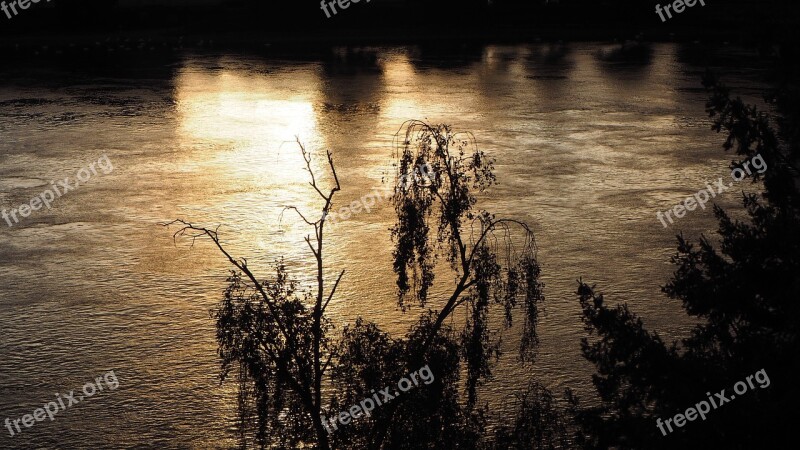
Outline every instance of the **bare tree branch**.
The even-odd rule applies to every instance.
[[[322,312],[324,312],[332,298],[346,270],[342,270],[335,283],[325,303],[322,308]]]

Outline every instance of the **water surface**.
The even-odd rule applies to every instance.
[[[479,147],[495,158],[499,183],[482,201],[486,209],[530,223],[536,236],[546,289],[540,357],[533,369],[518,367],[513,358],[514,333],[505,339],[509,354],[484,392],[499,420],[511,412],[510,401],[526,377],[536,376],[557,392],[569,387],[584,395],[591,393],[590,368],[578,353],[582,327],[575,293],[578,277],[596,284],[610,302],[627,302],[668,340],[685,335],[693,323],[659,292],[672,270],[669,261],[678,228],[690,236],[713,232],[715,223],[709,210],[691,212],[671,229],[664,229],[655,216],[728,172],[720,137],[710,132],[699,77],[710,64],[740,93],[753,98],[763,87],[747,53],[730,47],[713,53],[698,45],[655,44],[649,57],[627,61],[608,61],[598,57],[601,44],[462,47],[443,53],[424,48],[335,49],[319,58],[267,58],[228,53],[189,53],[174,57],[120,56],[115,64],[96,65],[94,61],[28,62],[0,69],[0,208],[13,209],[106,154],[115,170],[97,176],[11,227],[0,221],[0,420],[18,418],[113,368],[120,380],[119,390],[99,394],[12,438],[0,432],[0,447],[119,448],[224,448],[233,445],[234,386],[219,386],[214,324],[207,313],[220,298],[228,265],[207,241],[172,241],[172,231],[157,224],[177,218],[219,228],[224,244],[265,278],[275,260],[283,255],[297,278],[309,281],[311,259],[302,238],[310,231],[282,206],[295,205],[312,215],[322,204],[310,189],[295,135],[313,152],[322,183],[330,182],[321,155],[332,149],[343,188],[336,201],[343,206],[377,188],[392,174],[392,137],[406,119],[422,119],[475,133]],[[391,267],[392,206],[382,203],[330,227],[327,254],[331,279],[343,268],[348,271],[329,310],[340,326],[361,315],[401,334],[418,315],[397,311]],[[733,190],[718,200],[726,207],[738,205]],[[450,278],[441,276],[437,292],[446,292]]]

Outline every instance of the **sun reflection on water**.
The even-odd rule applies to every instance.
[[[259,73],[230,70],[212,71],[186,67],[177,76],[176,101],[179,118],[178,137],[181,146],[190,156],[187,161],[201,178],[213,180],[216,187],[211,189],[212,210],[208,212],[208,221],[234,226],[240,235],[236,237],[244,250],[252,251],[253,242],[261,249],[270,248],[270,257],[281,254],[288,257],[310,231],[292,212],[281,215],[282,205],[298,206],[304,213],[317,214],[319,203],[308,185],[309,175],[295,139],[299,138],[314,155],[314,167],[322,169],[316,116],[314,110],[316,77],[310,70],[297,75],[309,88],[303,95],[287,96],[286,90],[270,71]],[[195,203],[201,208],[209,203],[208,199],[196,198]]]

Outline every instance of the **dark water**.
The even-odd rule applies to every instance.
[[[309,231],[290,214],[280,215],[287,203],[312,211],[321,206],[309,188],[294,135],[316,154],[331,148],[343,186],[340,206],[385,186],[381,180],[391,173],[392,137],[407,118],[443,122],[474,133],[481,148],[495,158],[499,185],[482,200],[484,208],[531,223],[536,234],[547,296],[539,361],[532,368],[520,368],[513,359],[513,332],[505,338],[509,352],[484,393],[499,421],[510,412],[510,401],[526,377],[537,376],[557,392],[568,386],[585,395],[591,392],[588,366],[578,354],[582,330],[575,292],[579,276],[598,285],[610,302],[627,302],[667,339],[683,336],[692,325],[658,290],[672,271],[668,261],[678,227],[691,237],[713,231],[715,223],[709,210],[691,212],[668,230],[654,216],[729,172],[719,136],[710,132],[699,78],[707,65],[718,70],[740,94],[754,98],[762,88],[751,54],[731,47],[713,51],[698,45],[661,44],[631,58],[598,57],[605,45],[585,44],[460,48],[442,53],[423,48],[335,49],[325,57],[268,59],[232,54],[188,54],[175,58],[121,58],[116,66],[85,62],[25,62],[0,70],[0,208],[17,208],[51,187],[50,180],[64,180],[106,155],[114,170],[102,172],[12,226],[0,220],[0,420],[16,419],[113,369],[120,388],[100,393],[12,437],[2,427],[0,448],[229,448],[235,386],[218,384],[213,322],[207,312],[219,300],[228,266],[207,242],[172,241],[172,231],[157,224],[177,217],[220,228],[224,244],[266,277],[274,260],[283,255],[298,278],[308,281],[310,259],[302,239]],[[401,334],[417,315],[397,311],[391,275],[391,206],[382,202],[332,226],[328,248],[330,276],[344,268],[348,270],[330,310],[340,326],[360,315],[380,322],[386,329]],[[718,203],[735,209],[738,196],[731,190]],[[450,277],[441,275],[437,292],[445,292]]]

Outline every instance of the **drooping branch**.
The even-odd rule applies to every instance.
[[[405,306],[403,298],[409,288],[407,270],[413,270],[415,282],[421,283],[415,292],[421,305],[426,304],[428,288],[432,282],[435,254],[430,242],[435,241],[438,249],[447,248],[446,257],[453,269],[460,272],[454,290],[438,313],[433,327],[422,348],[426,349],[445,321],[458,307],[473,298],[469,292],[482,281],[475,277],[475,258],[485,246],[493,247],[492,254],[496,254],[499,244],[495,235],[496,230],[502,232],[506,248],[506,263],[511,263],[513,250],[510,226],[518,226],[525,235],[524,259],[535,262],[535,244],[533,233],[528,225],[516,219],[497,219],[485,211],[473,212],[477,199],[475,192],[483,192],[494,183],[493,162],[478,150],[474,136],[470,133],[455,133],[446,125],[433,126],[421,121],[411,121],[404,124],[405,132],[401,143],[399,131],[394,142],[398,145],[396,155],[399,159],[398,180],[410,181],[397,184],[392,200],[398,213],[398,224],[392,229],[396,244],[394,255],[401,306]],[[462,236],[463,225],[470,220],[481,224],[481,231],[475,241],[467,244]],[[421,181],[416,177],[417,169],[421,164],[431,168],[433,176]],[[438,220],[438,231],[434,240],[428,224],[432,220]],[[518,276],[516,272],[509,271],[509,276]],[[495,242],[487,242],[490,236]]]
[[[398,181],[409,181],[397,184],[392,199],[398,218],[391,234],[395,243],[394,268],[397,278],[399,304],[405,310],[407,306],[406,294],[412,292],[421,307],[425,306],[437,259],[442,253],[456,276],[455,285],[439,310],[429,310],[421,321],[411,346],[408,365],[416,364],[440,350],[433,347],[445,342],[452,342],[459,350],[459,360],[466,364],[467,411],[476,404],[476,387],[491,375],[491,356],[500,354],[499,341],[492,343],[489,316],[492,305],[504,303],[506,328],[511,327],[512,311],[517,305],[519,297],[524,297],[525,321],[519,354],[524,361],[537,346],[536,325],[538,318],[538,304],[543,300],[533,232],[526,223],[513,219],[497,219],[492,215],[475,207],[478,201],[476,194],[484,191],[494,184],[493,163],[478,147],[472,133],[455,133],[446,125],[432,125],[419,121],[411,121],[404,124],[405,134],[398,133],[395,140],[398,163]],[[381,449],[392,419],[402,400],[387,408],[387,419],[372,429],[370,448]],[[443,336],[444,324],[462,306],[466,307],[464,328],[459,338],[451,335]],[[470,223],[480,223],[481,229],[473,241],[474,232],[467,243],[464,232]],[[515,247],[511,228],[518,228],[524,236],[524,246]],[[419,167],[424,165],[431,171],[422,183],[416,175]],[[497,258],[504,251],[505,260]]]
[[[512,219],[501,219],[490,222],[483,230],[464,261],[465,272],[445,305],[439,313],[430,334],[422,348],[426,350],[435,336],[440,330],[442,325],[449,316],[460,306],[471,298],[462,295],[466,292],[479,281],[474,275],[473,270],[473,264],[476,254],[481,247],[486,244],[486,237],[499,228],[508,233],[508,225],[511,224],[521,227],[524,231],[526,239],[525,250],[530,249],[535,256],[535,245],[534,236],[528,225],[523,222]]]

